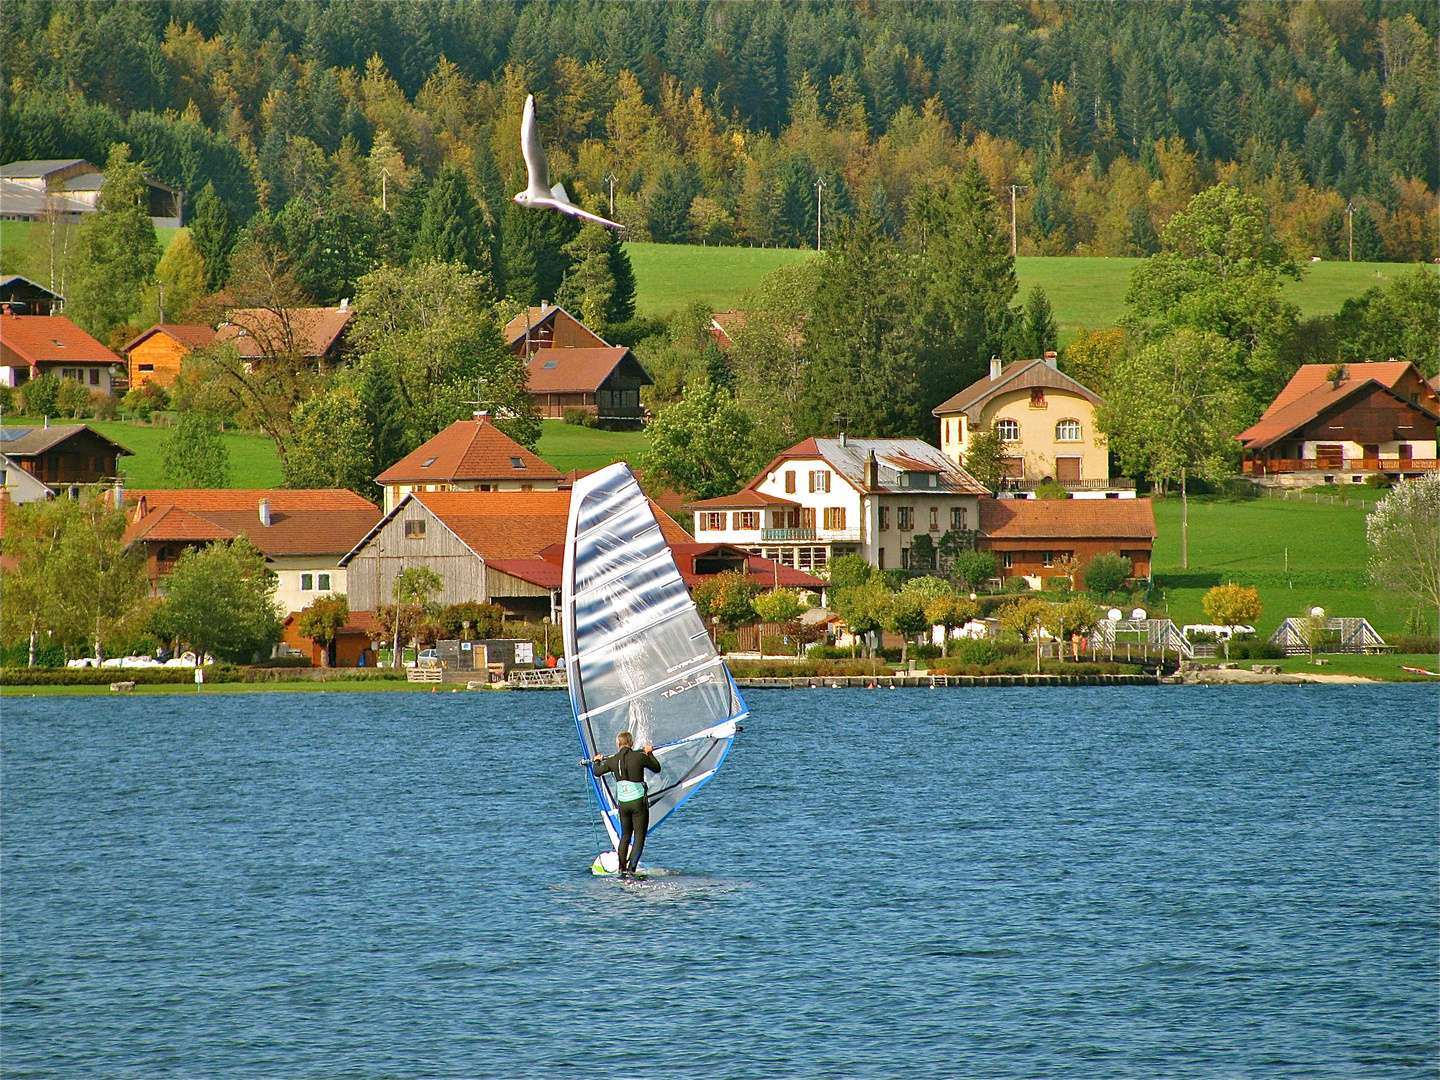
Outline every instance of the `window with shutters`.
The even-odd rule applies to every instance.
[[[722,511],[708,511],[701,514],[702,529],[706,531],[724,531],[726,527],[726,514]]]
[[[404,534],[406,538],[424,538],[426,534],[426,521],[423,519],[407,519],[404,523]]]
[[[828,493],[830,489],[830,470],[812,470],[809,474],[809,490],[813,493]]]
[[[914,529],[914,508],[910,506],[901,506],[897,508],[897,524],[900,531],[909,531]]]
[[[824,511],[824,529],[829,530],[844,530],[846,526],[846,507],[826,507]]]
[[[760,526],[760,513],[756,511],[735,511],[733,517],[733,526],[735,530],[758,530]]]
[[[784,475],[784,489],[786,493],[796,493],[796,473],[792,470],[787,470]]]

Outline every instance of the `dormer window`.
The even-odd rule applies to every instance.
[[[909,471],[900,474],[901,486],[912,488],[934,488],[934,475],[930,473]]]

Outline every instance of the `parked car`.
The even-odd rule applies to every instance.
[[[431,648],[423,650],[418,654],[417,661],[419,667],[424,668],[433,668],[439,666],[438,654],[436,649]]]

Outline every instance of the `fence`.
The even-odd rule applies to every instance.
[[[1339,495],[1314,493],[1301,489],[1273,488],[1261,488],[1261,498],[1277,499],[1347,507],[1353,506],[1368,509],[1373,506],[1374,499],[1351,498]]]

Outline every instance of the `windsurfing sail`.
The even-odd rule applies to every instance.
[[[650,504],[627,466],[620,462],[575,482],[572,492],[563,572],[562,619],[569,690],[584,758],[615,753],[617,733],[629,730],[637,747],[652,744],[663,771],[649,778],[650,826],[653,830],[715,775],[726,755],[747,709],[692,600]],[[618,843],[619,825],[613,774],[589,780],[612,841]]]

